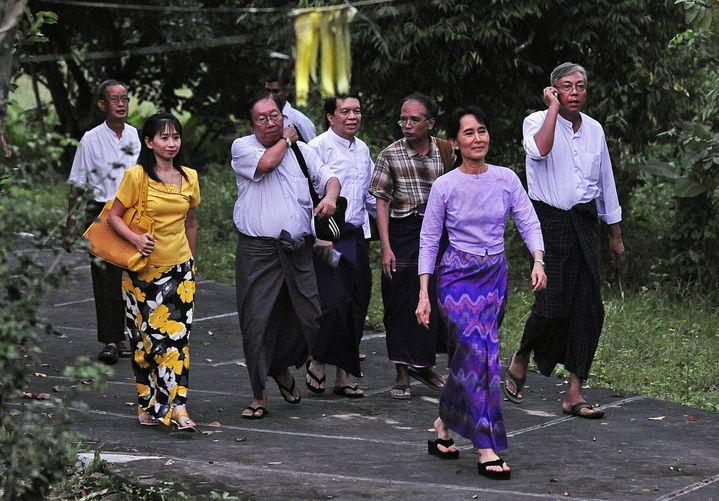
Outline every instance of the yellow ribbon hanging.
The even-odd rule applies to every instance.
[[[357,11],[354,7],[344,5],[321,8],[297,9],[289,14],[295,17],[294,24],[296,39],[295,72],[295,92],[297,105],[306,106],[309,93],[310,77],[313,82],[317,82],[317,71],[318,51],[320,55],[320,91],[323,97],[349,92],[351,77],[351,58],[349,25]]]

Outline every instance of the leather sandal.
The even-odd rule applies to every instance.
[[[140,425],[147,426],[159,426],[159,421],[154,418],[149,412],[138,409],[138,421]]]
[[[171,422],[175,428],[180,431],[195,432],[196,430],[196,423],[190,418],[188,413],[184,406],[176,406],[173,411],[172,416]]]

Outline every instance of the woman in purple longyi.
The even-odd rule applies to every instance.
[[[496,454],[508,446],[501,411],[502,392],[498,328],[503,316],[507,289],[507,266],[504,251],[504,230],[510,214],[534,260],[531,276],[532,289],[537,292],[546,286],[543,261],[544,249],[540,225],[533,207],[516,174],[507,168],[485,163],[490,141],[483,112],[473,105],[453,111],[448,124],[448,134],[461,162],[457,168],[438,178],[432,186],[421,231],[419,260],[420,292],[416,315],[419,323],[428,327],[431,309],[428,292],[429,277],[433,274],[442,229],[447,228],[450,243],[437,269],[437,294],[440,313],[449,331],[449,376],[440,399],[439,416],[433,424],[439,438],[428,442],[429,453],[445,459],[456,459],[460,453],[449,435],[451,430],[470,440],[478,452],[478,474],[495,479],[508,479],[511,474],[510,466]]]

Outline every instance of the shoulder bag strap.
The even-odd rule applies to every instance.
[[[148,183],[149,185],[148,176],[146,172],[142,167],[141,190],[139,199],[138,204],[138,220],[146,211],[148,192]]]
[[[320,199],[313,186],[309,175],[307,166],[305,160],[297,143],[294,143],[291,148],[295,155],[303,173],[307,179],[311,198],[313,202],[313,206],[318,206]]]
[[[453,161],[453,156],[452,147],[450,141],[443,139],[439,138],[435,138],[436,142],[440,155],[444,168],[445,174],[454,168]]]

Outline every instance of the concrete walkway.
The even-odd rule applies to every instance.
[[[411,401],[396,401],[387,396],[394,380],[394,369],[387,360],[384,333],[366,332],[360,349],[369,356],[363,363],[364,378],[358,381],[366,398],[352,400],[332,395],[333,369],[328,374],[329,391],[319,396],[304,389],[304,370],[292,370],[303,393],[300,405],[285,404],[273,382],[268,383],[269,416],[257,422],[240,418],[241,410],[252,400],[242,353],[233,286],[200,280],[191,343],[192,361],[188,410],[201,427],[193,434],[139,426],[136,419],[134,386],[129,360],[121,360],[109,377],[106,393],[81,396],[88,409],[75,409],[76,428],[94,442],[101,443],[105,459],[118,461],[143,481],[191,481],[197,492],[226,491],[243,499],[565,499],[586,499],[719,500],[719,414],[597,388],[586,390],[591,402],[601,403],[607,414],[603,420],[585,420],[562,415],[560,403],[567,386],[563,380],[530,374],[523,405],[504,404],[503,410],[510,448],[502,454],[514,470],[510,482],[491,481],[477,475],[476,458],[468,441],[455,437],[461,450],[459,461],[443,461],[427,454],[427,440],[435,438],[430,428],[437,412],[438,393],[414,382]],[[78,355],[95,356],[100,347],[95,334],[95,319],[88,262],[81,252],[66,257],[74,266],[67,288],[49,294],[39,316],[63,335],[44,339],[41,371],[48,377],[35,377],[28,391],[52,393],[54,386],[68,386],[61,370]],[[438,368],[446,368],[446,357],[440,356]]]

